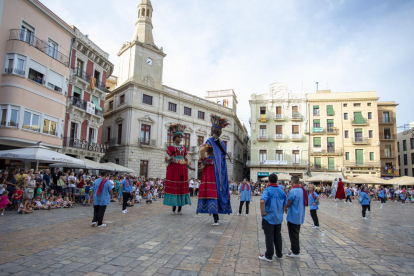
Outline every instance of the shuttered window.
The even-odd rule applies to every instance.
[[[334,112],[333,105],[327,105],[327,115],[330,116],[334,116]]]
[[[321,147],[321,137],[314,137],[313,140],[314,147]]]
[[[276,125],[276,134],[283,134],[283,126],[281,125]]]
[[[292,125],[292,134],[299,134],[299,126],[297,125]]]
[[[328,137],[327,140],[328,143],[335,143],[335,138],[333,137]]]
[[[313,127],[320,127],[320,119],[314,119],[313,122]]]
[[[356,124],[363,124],[364,122],[364,118],[362,117],[362,113],[360,112],[354,112],[354,119]]]
[[[319,157],[315,157],[314,162],[316,167],[317,166],[321,166],[321,158]]]
[[[276,114],[281,115],[282,114],[281,109],[281,107],[279,106],[277,107],[276,108]]]

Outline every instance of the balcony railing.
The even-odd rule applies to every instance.
[[[327,148],[315,147],[310,149],[310,153],[314,155],[341,155],[342,153],[342,148],[338,148],[330,147]]]
[[[355,118],[351,121],[351,125],[366,125],[368,124],[367,119],[363,118],[358,120],[355,120]]]
[[[157,146],[156,141],[155,139],[151,139],[139,138],[138,141],[138,145],[141,146],[155,147]]]
[[[291,120],[301,120],[303,116],[299,113],[292,113],[291,116]]]
[[[287,136],[283,134],[274,134],[273,137],[273,141],[283,141],[287,140]]]
[[[396,118],[394,117],[379,117],[379,123],[382,124],[392,124],[396,122]]]
[[[292,161],[294,162],[283,160],[273,160],[257,161],[253,161],[249,160],[246,164],[248,166],[258,166],[262,167],[269,166],[267,167],[284,166],[307,166],[307,164],[306,162]]]
[[[25,75],[25,71],[24,70],[20,70],[16,68],[5,68],[5,72],[3,73],[8,74],[14,74],[18,75],[23,76]]]
[[[259,135],[258,137],[257,135],[257,140],[260,141],[268,141],[269,140],[269,136],[267,135]]]
[[[314,110],[313,112],[313,116],[320,116],[320,111],[319,110],[317,111]]]
[[[380,154],[380,158],[387,159],[387,158],[392,159],[397,158],[397,154],[395,152],[389,151],[381,151]]]
[[[303,137],[301,134],[291,134],[290,139],[292,141],[302,141]]]
[[[79,68],[73,68],[72,71],[74,76],[76,76],[88,83],[90,82],[91,75],[90,75],[86,72],[82,70]]]
[[[313,171],[324,171],[325,169],[325,167],[321,165],[314,165],[309,168]]]
[[[380,132],[379,139],[382,140],[393,140],[397,139],[396,135],[394,134],[387,134],[389,133],[384,134],[383,132]]]
[[[9,122],[5,121],[1,121],[0,124],[0,126],[9,127],[13,127],[18,128],[18,123],[16,123],[12,121]]]
[[[9,36],[9,40],[19,40],[27,43],[41,51],[68,67],[69,67],[69,57],[54,49],[55,48],[46,42],[36,37],[30,32],[27,31],[23,29],[11,29],[10,32]]]
[[[69,137],[64,137],[63,144],[64,147],[68,147],[81,149],[89,151],[104,153],[105,153],[108,148],[108,145],[105,145],[87,141],[75,138]]]
[[[327,127],[326,132],[328,134],[334,134],[334,135],[338,134],[338,129],[335,127]]]
[[[285,116],[282,114],[275,114],[273,118],[274,121],[281,121],[285,120]]]
[[[360,161],[352,160],[345,160],[344,163],[345,166],[370,166],[377,167],[381,166],[380,161],[370,161],[358,160]]]
[[[369,142],[369,138],[365,137],[356,137],[352,138],[352,143],[357,144],[368,144]]]
[[[266,122],[269,120],[269,116],[264,114],[263,113],[264,116],[263,117],[260,115],[257,116],[257,120],[260,121],[263,119],[267,121]]]
[[[109,93],[110,91],[106,88],[105,84],[98,80],[96,80],[95,85],[95,87],[99,89],[104,92]]]

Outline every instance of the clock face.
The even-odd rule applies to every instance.
[[[146,62],[150,67],[153,63],[153,60],[151,58],[148,58],[147,57]]]

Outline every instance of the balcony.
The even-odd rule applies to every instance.
[[[64,147],[69,147],[74,148],[81,149],[94,152],[105,153],[109,146],[92,142],[88,142],[88,141],[75,138],[68,137],[64,137],[63,144]]]
[[[265,114],[262,115],[264,115],[263,117],[260,115],[257,116],[257,121],[262,122],[268,122],[269,120],[269,116]]]
[[[393,159],[397,158],[398,155],[394,152],[390,151],[381,151],[380,154],[380,158],[383,159]]]
[[[323,166],[321,165],[314,165],[310,167],[310,170],[316,172],[335,172],[339,171],[339,167],[334,165]]]
[[[369,144],[369,138],[365,137],[353,137],[352,139],[352,143],[355,144]]]
[[[282,114],[275,114],[273,118],[274,121],[285,121],[285,116]]]
[[[380,161],[367,161],[361,160],[363,161],[349,160],[345,160],[344,163],[345,166],[358,167],[379,167],[381,166]]]
[[[292,113],[290,118],[292,122],[293,121],[300,121],[304,118],[303,117],[300,113]]]
[[[380,117],[379,120],[379,124],[394,124],[396,122],[396,118],[394,117]]]
[[[69,100],[71,105],[78,108],[84,110],[82,111],[86,111],[87,107],[87,101],[84,101],[76,97],[68,97]],[[97,116],[103,117],[104,116],[104,112],[102,111],[100,111],[95,108],[95,113],[93,113]]]
[[[314,110],[313,112],[313,116],[320,116],[320,111],[319,110],[317,111]]]
[[[357,120],[355,118],[351,121],[351,125],[368,125],[368,123],[367,119],[364,118]]]
[[[285,160],[266,160],[262,162],[260,161],[252,161],[250,160],[245,164],[249,167],[306,167],[308,163],[304,162],[298,162],[300,161],[294,162],[289,162]]]
[[[69,57],[56,50],[46,42],[36,37],[31,33],[26,31],[27,30],[15,29],[11,29],[10,32],[9,36],[9,40],[19,40],[23,42],[25,42],[36,48],[44,53],[49,56],[68,67],[69,67]]]
[[[299,142],[303,140],[303,136],[300,134],[292,134],[290,137],[290,141],[295,142]]]
[[[24,70],[20,70],[16,68],[5,68],[5,72],[3,73],[8,74],[13,74],[21,76],[25,77],[23,76],[25,76],[25,72]]]
[[[327,127],[326,132],[327,135],[337,135],[339,132],[337,128],[335,127]]]
[[[73,75],[77,77],[82,80],[88,84],[90,83],[90,81],[91,75],[90,75],[84,71],[83,71],[78,68],[73,68],[72,71]]]
[[[143,147],[149,147],[153,148],[157,147],[156,141],[155,139],[151,139],[139,138],[138,141],[138,146]]]
[[[317,155],[315,156],[322,155],[339,156],[343,154],[342,148],[333,148],[335,147],[321,148],[315,147],[310,149],[310,154],[313,155]]]
[[[389,168],[385,169],[385,167],[383,168],[381,168],[381,176],[399,176],[399,170],[395,170],[394,168]]]
[[[109,93],[111,92],[107,89],[105,84],[100,81],[96,80],[95,84],[95,88],[97,88],[102,91],[108,93]]]
[[[312,127],[311,134],[314,135],[323,134],[325,133],[325,129],[322,127]]]
[[[396,134],[392,134],[380,132],[379,135],[379,139],[382,140],[395,140],[397,139]]]
[[[287,135],[281,134],[277,134],[273,135],[273,141],[276,142],[287,141],[288,139]]]
[[[325,171],[325,167],[321,165],[314,165],[310,167],[311,171]]]
[[[269,136],[267,135],[260,135],[257,137],[257,141],[261,142],[265,142],[269,141]]]

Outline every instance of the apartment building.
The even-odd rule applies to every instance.
[[[106,87],[107,78],[112,74],[114,66],[108,59],[110,55],[100,48],[77,28],[72,27],[76,37],[73,42],[71,55],[68,94],[66,105],[67,108],[65,122],[62,153],[77,158],[84,158],[99,162],[104,155],[108,146],[101,142],[102,132],[102,127],[104,119],[104,104],[106,95],[109,91]]]
[[[414,122],[410,122],[410,128],[401,132],[397,133],[397,139],[398,159],[398,163],[400,170],[397,172],[402,176],[410,176],[414,177]]]
[[[329,90],[319,90],[315,93],[309,93],[307,98],[310,112],[310,165],[311,171],[318,171],[339,172],[346,176],[351,176],[363,174],[368,174],[380,177],[380,140],[378,110],[378,98],[375,92],[355,92],[333,93]]]
[[[198,170],[199,148],[210,136],[210,114],[216,114],[229,119],[231,125],[224,129],[221,137],[226,145],[229,156],[227,164],[229,177],[240,181],[244,178],[243,169],[248,154],[243,154],[247,148],[248,137],[243,124],[236,116],[237,97],[232,89],[213,91],[208,91],[204,99],[162,84],[164,50],[155,45],[152,33],[152,24],[153,8],[150,0],[143,0],[138,7],[138,18],[132,40],[123,45],[118,54],[120,58],[119,73],[117,79],[112,80],[111,92],[105,102],[105,116],[103,138],[109,147],[103,159],[112,162],[134,169],[138,175],[165,178],[166,168],[164,161],[166,146],[172,143],[173,134],[168,132],[168,126],[173,123],[179,123],[187,125],[183,142],[189,152],[195,172],[189,171],[189,177],[201,178]],[[112,86],[115,81],[117,86]]]
[[[385,178],[398,177],[400,174],[398,162],[397,139],[396,114],[396,108],[397,104],[394,102],[377,102],[378,111],[379,131],[380,149],[381,171],[381,177]]]
[[[251,112],[251,158],[247,164],[250,169],[250,177],[254,182],[273,173],[285,173],[303,178],[307,172],[308,168],[308,148],[309,146],[307,132],[308,134],[308,112],[305,94],[295,93],[288,92],[288,86],[283,83],[275,83],[270,85],[270,93],[257,95],[252,93],[250,102]]]
[[[0,76],[0,85],[1,89],[0,98],[1,112],[0,135],[0,148],[3,150],[29,146],[41,141],[47,146],[53,149],[61,149],[64,133],[66,106],[66,96],[68,92],[68,85],[70,72],[69,65],[71,44],[75,36],[73,29],[37,0],[14,0],[12,1],[0,1],[1,20],[0,37],[0,56],[3,66],[3,72]],[[31,165],[12,160],[1,160],[2,167]]]

